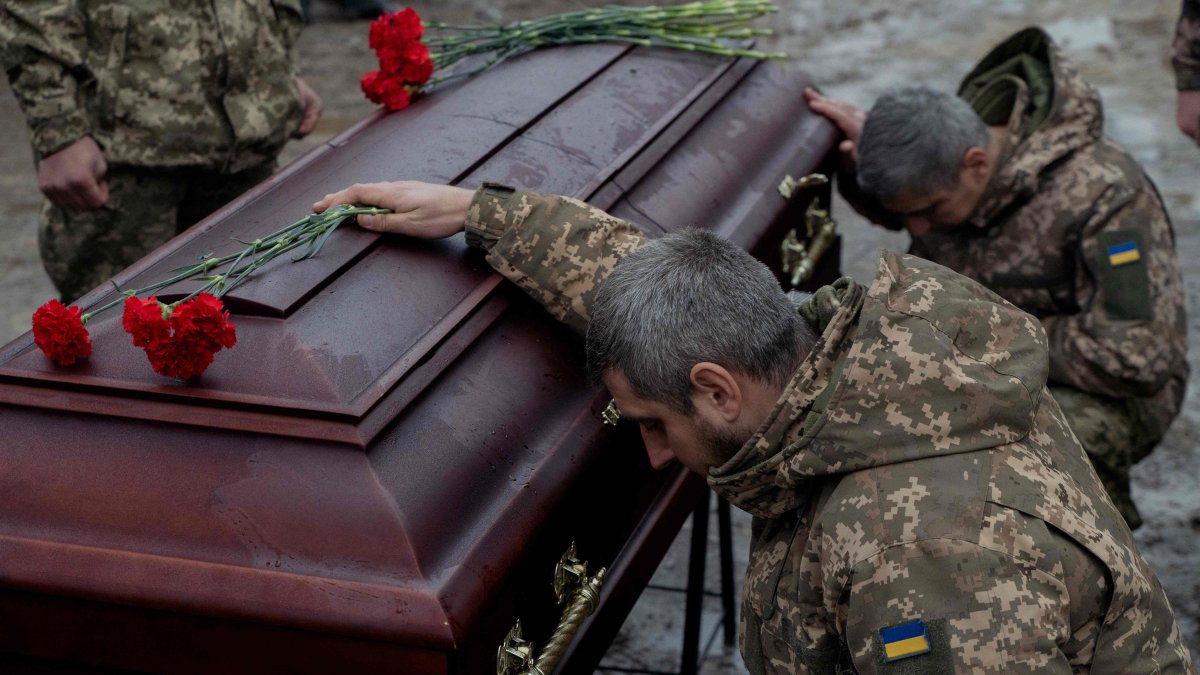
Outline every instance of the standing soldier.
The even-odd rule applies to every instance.
[[[1177,109],[1177,124],[1183,133],[1200,143],[1200,0],[1183,0],[1181,12],[1177,25],[1172,54],[1172,61],[1176,74],[1176,86],[1179,91]]]
[[[429,238],[465,233],[468,243],[485,251],[488,263],[567,324],[586,333],[588,369],[609,388],[622,419],[639,424],[650,463],[659,468],[675,460],[703,476],[717,493],[755,516],[742,610],[741,649],[750,673],[1097,673],[1194,673],[1167,599],[1046,388],[1047,338],[1038,321],[973,281],[927,260],[884,252],[869,288],[844,277],[795,309],[771,272],[740,248],[707,232],[687,231],[652,241],[628,223],[577,201],[486,184],[479,190],[405,182],[350,187],[315,204],[320,211],[340,203],[366,203],[392,209],[391,215],[359,217],[363,227]]]
[[[321,100],[296,74],[295,43],[303,24],[299,0],[218,0],[213,2],[34,0],[9,0],[0,5],[0,38],[4,68],[28,122],[37,166],[39,187],[47,199],[40,215],[39,246],[45,268],[66,302],[78,297],[271,174],[286,139],[311,132],[321,111]]]
[[[894,229],[906,227],[913,238],[911,252],[973,278],[1040,319],[1050,339],[1050,389],[1125,519],[1133,529],[1142,522],[1129,493],[1129,468],[1155,447],[1180,409],[1188,374],[1184,298],[1172,227],[1154,185],[1131,156],[1104,135],[1100,100],[1043,30],[1031,28],[1015,34],[987,55],[964,80],[957,97],[923,88],[908,88],[881,97],[865,117],[850,105],[808,92],[813,108],[834,120],[850,138],[842,148],[856,154],[857,170],[840,183],[843,194],[869,219]]]

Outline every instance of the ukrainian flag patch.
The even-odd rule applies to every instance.
[[[1130,241],[1110,246],[1107,249],[1108,258],[1111,266],[1116,267],[1136,262],[1140,260],[1140,253],[1136,241]]]
[[[881,628],[880,635],[884,653],[885,661],[889,662],[930,652],[930,643],[925,624],[921,619],[889,628]]]

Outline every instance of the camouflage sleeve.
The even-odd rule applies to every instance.
[[[1143,188],[1131,198],[1111,205],[1107,194],[1099,199],[1097,211],[1085,226],[1080,246],[1083,266],[1076,278],[1076,295],[1083,310],[1076,314],[1047,316],[1042,321],[1050,341],[1050,382],[1069,385],[1091,393],[1120,398],[1155,395],[1185,360],[1184,300],[1173,234],[1160,200],[1152,188]]]
[[[1179,90],[1200,90],[1200,0],[1183,0],[1181,14],[1178,21],[1172,49],[1172,61],[1176,74],[1176,85]]]
[[[999,551],[959,539],[929,539],[892,547],[854,568],[848,596],[844,602],[846,644],[858,673],[865,675],[893,672],[929,673],[935,675],[968,672],[992,675],[1015,673],[1072,673],[1071,663],[1058,646],[1071,638],[1069,592],[1063,580]]]
[[[90,123],[81,96],[80,88],[86,76],[85,56],[87,48],[84,19],[75,0],[9,0],[0,4],[0,40],[3,65],[30,128],[34,150],[39,158],[52,154],[90,133]]]
[[[646,237],[633,226],[585,203],[569,198],[514,191],[508,187],[485,183],[476,193],[468,212],[466,232],[468,244],[486,250],[488,263],[498,272],[522,288],[557,318],[582,334],[586,331],[596,290],[621,257],[643,245]]]
[[[304,12],[300,0],[275,0],[273,4],[278,22],[278,29],[288,50],[295,74],[300,75],[300,68],[298,54],[298,41],[304,27]]]

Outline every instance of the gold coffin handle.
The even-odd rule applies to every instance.
[[[553,671],[582,624],[598,605],[600,588],[606,575],[606,568],[602,568],[593,576],[587,577],[587,563],[577,560],[575,543],[573,542],[556,566],[554,576],[554,588],[559,604],[565,604],[559,624],[540,655],[534,656],[535,650],[532,644],[523,639],[519,620],[497,652],[497,675],[547,675]]]
[[[785,274],[790,274],[790,285],[795,289],[810,279],[815,271],[817,265],[835,239],[837,223],[830,217],[829,210],[821,208],[817,197],[814,197],[805,212],[805,237],[803,241],[795,228],[789,231],[781,246],[782,267]],[[782,195],[789,199],[796,189],[803,189],[826,184],[830,181],[824,174],[814,173],[797,180],[788,175],[778,189]]]

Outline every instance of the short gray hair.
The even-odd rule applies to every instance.
[[[877,198],[888,199],[907,193],[926,195],[938,189],[952,189],[958,184],[963,156],[972,147],[987,148],[989,143],[987,127],[970,105],[959,97],[919,86],[895,90],[880,97],[872,107],[865,121],[858,144],[858,185],[862,191]]]
[[[708,360],[758,380],[784,386],[816,340],[813,331],[797,312],[768,268],[737,246],[706,231],[692,229],[659,238],[623,258],[597,291],[587,338],[588,371],[595,382],[610,368],[623,374],[638,397],[661,402],[682,413],[693,412],[691,374],[692,365]]]

